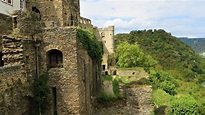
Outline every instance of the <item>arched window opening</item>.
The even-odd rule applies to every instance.
[[[2,51],[1,53],[0,51],[0,67],[4,66],[3,55]]]
[[[113,73],[113,75],[117,75],[117,70],[114,70]]]
[[[40,10],[36,7],[32,7],[32,11],[38,13],[39,15],[40,20],[41,18],[41,14]]]
[[[103,31],[101,34],[101,37],[105,37],[105,33]]]
[[[61,51],[57,50],[51,50],[48,52],[49,60],[49,64],[50,68],[62,68],[63,66],[63,56]]]

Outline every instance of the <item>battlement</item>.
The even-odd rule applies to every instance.
[[[112,25],[113,26],[109,26],[106,28],[98,28],[99,31],[114,31],[114,26]]]
[[[80,18],[80,23],[83,24],[91,24],[91,20],[87,18],[81,17]]]

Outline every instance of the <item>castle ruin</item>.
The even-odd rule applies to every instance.
[[[25,9],[15,12],[12,16],[13,22],[9,18],[10,23],[5,23],[9,27],[7,31],[1,33],[2,37],[0,37],[0,105],[0,114],[7,115],[32,115],[38,108],[29,100],[28,96],[32,95],[30,90],[32,82],[37,79],[42,75],[46,73],[48,78],[47,84],[49,88],[49,94],[50,104],[45,114],[50,115],[85,114],[89,115],[93,114],[93,106],[95,99],[101,92],[101,77],[97,66],[97,62],[90,57],[77,36],[77,26],[94,32],[99,40],[103,41],[105,47],[103,59],[103,70],[108,69],[109,63],[107,65],[108,55],[114,53],[113,41],[114,31],[114,27],[110,26],[106,29],[100,29],[93,27],[90,20],[80,16],[79,0],[25,0]],[[13,26],[13,33],[9,36],[10,30]],[[105,40],[105,36],[108,36]]]

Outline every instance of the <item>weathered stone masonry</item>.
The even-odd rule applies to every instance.
[[[27,83],[32,84],[33,79],[37,79],[37,63],[36,59],[37,55],[37,51],[39,52],[38,59],[39,57],[39,75],[49,72],[48,86],[50,87],[50,93],[51,105],[49,110],[48,108],[47,114],[52,115],[55,111],[59,114],[93,114],[93,107],[92,105],[96,96],[99,94],[100,90],[101,80],[98,71],[96,61],[91,59],[88,55],[86,50],[83,47],[83,46],[78,39],[76,29],[75,27],[64,27],[66,28],[46,29],[43,33],[43,37],[40,41],[29,40],[21,38],[15,38],[7,36],[4,36],[3,43],[3,49],[5,65],[1,70],[5,72],[0,73],[1,76],[6,78],[8,83],[9,82],[7,74],[4,73],[7,71],[4,69],[6,66],[11,67],[19,64],[19,68],[16,70],[18,73],[12,71],[8,71],[11,78],[15,77],[15,79],[22,79],[21,82],[26,86]],[[63,53],[63,68],[49,68],[49,52],[53,50],[57,50]],[[15,96],[20,97],[25,103],[24,113],[18,113],[21,114],[29,114],[29,101],[25,95],[16,94]],[[35,47],[38,41],[40,44],[38,51]],[[19,87],[23,92],[27,92],[23,87]],[[56,90],[56,96],[52,95],[54,90]],[[14,107],[12,111],[19,112]],[[2,110],[2,113],[6,113],[6,110]],[[6,95],[6,92],[2,92],[2,94]],[[8,107],[6,106],[3,108],[8,109]],[[16,83],[12,86],[15,87]],[[56,105],[54,106],[55,102],[56,100]]]
[[[99,94],[101,90],[101,79],[98,72],[97,64],[97,60],[91,59],[77,37],[77,31],[76,26],[80,24],[80,21],[87,20],[88,23],[83,22],[85,27],[92,27],[91,23],[86,19],[80,18],[79,0],[71,0],[67,1],[61,0],[26,0],[26,5],[27,13],[32,12],[31,17],[34,13],[35,18],[30,18],[34,20],[25,20],[25,22],[21,22],[24,15],[22,15],[20,10],[15,17],[17,20],[17,26],[13,29],[17,31],[16,35],[19,37],[4,36],[4,37],[0,39],[0,50],[3,54],[4,67],[0,67],[0,88],[0,114],[13,115],[13,114],[22,115],[30,115],[33,109],[31,101],[29,101],[28,96],[32,96],[31,90],[33,81],[43,74],[48,73],[48,80],[50,105],[46,112],[47,115],[52,115],[57,114],[61,115],[76,114],[86,114],[90,115],[93,114],[93,104],[96,98]],[[27,33],[29,28],[24,28],[20,25],[29,25],[36,24],[35,21],[42,25],[37,27],[42,31],[31,33],[33,34]],[[38,9],[40,13],[35,13],[32,9],[34,8]],[[36,29],[32,27],[32,31]],[[39,19],[37,15],[41,16]],[[17,30],[24,30],[26,31],[20,31]],[[6,31],[4,34],[8,34]]]
[[[32,45],[32,41],[26,40],[24,40],[20,38],[16,38],[4,36],[2,40],[2,51],[4,55],[3,57],[4,59],[5,65],[2,67],[0,67],[0,114],[4,114],[9,115],[16,114],[21,115],[25,114],[29,114],[29,102],[27,96],[30,95],[28,82],[29,80],[33,81],[35,74],[35,67],[34,65],[35,59],[30,58],[29,60],[27,56],[33,56]]]

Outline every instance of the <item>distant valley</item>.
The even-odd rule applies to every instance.
[[[183,42],[187,44],[192,47],[195,51],[204,57],[205,57],[205,38],[193,38],[183,37],[178,38]]]

